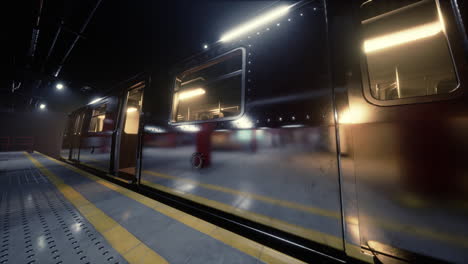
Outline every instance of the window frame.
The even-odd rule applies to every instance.
[[[102,106],[103,105],[105,105],[104,118],[103,122],[106,118],[108,111],[107,113],[108,107],[108,101],[106,100],[102,100],[104,101],[99,102],[99,104],[93,105],[94,106],[90,108],[91,112],[90,110],[89,120],[87,128],[87,133],[101,133],[105,131],[104,127],[104,123],[103,126],[103,127],[101,131],[90,131],[91,121],[95,116],[93,116],[93,114],[94,110]],[[98,116],[100,115],[96,115],[96,117]]]
[[[181,125],[196,124],[212,122],[216,122],[229,121],[238,119],[244,115],[245,111],[245,91],[246,81],[245,83],[246,75],[246,48],[242,47],[238,47],[228,51],[209,59],[190,67],[177,72],[173,77],[173,84],[171,89],[170,98],[171,102],[170,106],[169,119],[169,125]],[[239,114],[235,116],[218,118],[206,120],[199,120],[178,122],[173,120],[174,102],[174,95],[176,91],[177,83],[177,76],[183,73],[194,69],[203,65],[208,64],[220,58],[228,55],[239,50],[242,52],[241,58],[242,60],[242,68],[234,72],[241,71],[241,85],[240,87],[241,91],[241,95],[240,110]],[[222,76],[224,76],[232,73],[226,74]]]
[[[460,34],[459,30],[452,27],[456,27],[456,19],[453,14],[453,8],[452,3],[442,3],[438,0],[433,0],[444,18],[445,25],[445,30],[443,33],[446,39],[451,58],[458,84],[454,91],[449,93],[420,96],[410,97],[388,100],[381,100],[377,99],[372,95],[370,82],[369,70],[367,62],[367,57],[362,48],[363,42],[364,43],[362,22],[359,16],[357,18],[359,26],[359,43],[360,61],[362,81],[362,92],[365,99],[370,103],[379,106],[393,106],[413,104],[433,102],[451,100],[460,97],[463,93],[463,87],[464,85],[462,76],[460,74],[460,69],[457,56],[460,52],[457,51],[454,42],[459,40],[456,35]],[[420,2],[426,1],[425,0],[421,0]],[[385,15],[386,14],[382,14],[378,16]],[[418,4],[417,2],[413,4]]]

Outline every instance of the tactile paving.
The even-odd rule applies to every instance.
[[[65,264],[72,263],[87,264],[96,263],[108,264],[127,263],[77,210],[70,202],[65,199],[40,171],[30,165],[18,164],[3,164],[0,172],[0,264],[9,263],[18,263],[31,264],[42,263]],[[15,170],[15,166],[21,168]]]

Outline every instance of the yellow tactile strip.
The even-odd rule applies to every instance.
[[[182,223],[232,247],[235,248],[244,253],[260,260],[266,263],[278,264],[282,263],[286,264],[305,263],[301,261],[270,248],[251,240],[219,227],[166,205],[142,195],[107,181],[75,167],[47,156],[43,155],[45,157],[65,167],[90,179],[104,186],[130,198],[158,212],[174,219]]]
[[[146,264],[154,263],[163,264],[168,263],[165,259],[148,247],[141,241],[93,204],[70,186],[64,183],[63,180],[49,170],[36,159],[26,152],[25,154],[31,161],[56,187],[81,213],[107,241],[110,245],[130,263],[141,264]]]

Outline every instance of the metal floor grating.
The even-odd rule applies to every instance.
[[[0,171],[0,224],[1,228],[0,235],[0,264],[9,263],[22,263],[26,264],[41,263],[67,264],[72,263],[99,263],[108,264],[127,263],[77,210],[72,204],[67,201],[39,170],[30,166],[26,169],[16,170],[6,170]]]

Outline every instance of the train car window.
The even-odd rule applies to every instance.
[[[363,49],[367,63],[367,67],[370,86],[370,93],[376,100],[394,100],[405,98],[446,94],[450,93],[457,89],[459,84],[448,41],[445,33],[444,20],[443,14],[434,0],[424,0],[404,6],[399,1],[376,1],[365,6],[367,17],[362,23],[364,37]],[[399,2],[397,8],[391,9],[395,3]]]
[[[142,104],[142,96],[143,91],[142,87],[141,89],[135,89],[128,91],[126,115],[125,121],[124,132],[127,134],[136,134],[138,133],[139,125],[139,120]]]
[[[182,122],[233,118],[239,115],[242,109],[242,97],[244,58],[244,49],[237,49],[229,53],[199,66],[186,71],[180,74],[176,77],[171,118],[172,122]]]
[[[92,116],[91,118],[89,127],[88,132],[99,132],[103,131],[103,128],[106,110],[107,104],[103,104],[97,107],[98,108],[93,109]]]

